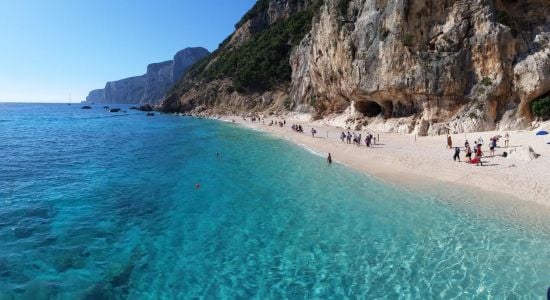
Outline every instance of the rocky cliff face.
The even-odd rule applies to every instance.
[[[145,91],[146,78],[145,74],[141,76],[137,76],[124,79],[107,83],[105,87],[105,103],[140,103]]]
[[[288,79],[269,89],[249,91],[236,91],[231,88],[236,82],[230,77],[220,78],[190,77],[186,79],[185,87],[168,97],[162,107],[167,110],[184,110],[221,107],[233,109],[289,109],[312,113],[318,117],[344,114],[350,125],[360,124],[381,130],[407,133],[434,134],[448,131],[459,132],[498,129],[517,129],[527,127],[533,119],[530,107],[532,101],[550,92],[550,0],[414,0],[326,0],[315,12],[311,20],[311,30],[293,47],[288,61],[292,70]],[[264,30],[288,19],[312,5],[309,1],[273,0],[257,2],[264,4],[249,19],[241,23],[227,43],[218,50],[217,56],[247,44]],[[215,57],[205,69],[215,64]]]
[[[105,90],[103,89],[97,89],[89,92],[88,96],[86,97],[86,101],[89,102],[94,102],[103,103],[105,98],[105,93],[104,95]]]
[[[158,103],[162,100],[166,93],[182,76],[194,63],[210,54],[206,49],[198,47],[199,48],[187,48],[176,53],[173,60],[148,65],[146,74],[107,83],[104,89],[100,89],[91,91],[86,99],[87,102],[108,103]]]

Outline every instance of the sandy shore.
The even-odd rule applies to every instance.
[[[447,148],[446,136],[415,137],[415,135],[406,135],[369,132],[379,139],[374,147],[368,148],[363,144],[359,147],[341,142],[339,137],[343,129],[322,124],[322,121],[308,122],[300,115],[283,117],[286,122],[286,127],[268,126],[271,120],[279,121],[284,119],[266,117],[264,122],[251,122],[250,118],[243,119],[239,116],[223,117],[245,126],[262,130],[322,153],[331,153],[335,161],[340,162],[354,169],[365,172],[383,179],[399,183],[408,182],[420,177],[432,179],[442,184],[449,183],[482,189],[491,192],[505,193],[519,199],[531,201],[550,207],[550,144],[550,136],[536,136],[534,131],[510,131],[510,148],[504,148],[504,140],[500,141],[494,157],[484,157],[485,167],[465,163],[465,153],[461,152],[462,162],[456,162],[452,159],[454,150]],[[504,136],[504,132],[480,132],[452,135],[454,145],[463,146],[466,138],[471,144],[481,136],[485,143],[482,149],[485,155],[490,155],[488,146],[490,137],[500,134]],[[524,145],[531,146],[540,157],[530,161],[511,157],[503,158],[502,153]],[[291,124],[303,125],[304,133],[296,133],[291,128]],[[318,133],[314,139],[311,135],[312,126]],[[367,131],[355,131],[364,137]]]

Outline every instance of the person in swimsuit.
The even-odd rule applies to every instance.
[[[332,160],[331,153],[328,153],[327,162],[328,164],[332,164]]]

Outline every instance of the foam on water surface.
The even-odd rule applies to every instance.
[[[175,298],[389,298],[543,298],[550,283],[550,233],[547,215],[522,210],[523,205],[496,195],[477,193],[449,186],[428,185],[414,189],[402,188],[350,170],[338,164],[327,166],[324,159],[286,141],[221,122],[163,115],[148,118],[143,113],[130,111],[124,118],[116,118],[96,105],[90,110],[80,110],[78,106],[0,104],[0,119],[9,121],[0,125],[0,154],[4,159],[0,166],[0,299],[83,299],[119,298],[142,299]]]

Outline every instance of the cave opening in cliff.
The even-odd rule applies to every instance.
[[[359,101],[355,103],[355,109],[359,112],[368,117],[375,117],[382,113],[382,106],[381,106],[377,103],[373,101]]]

